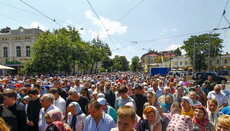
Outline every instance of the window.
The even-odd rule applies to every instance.
[[[3,57],[8,57],[8,52],[7,47],[3,47]]]
[[[30,57],[30,46],[26,46],[26,57]]]
[[[180,65],[182,65],[182,62],[180,62]]]
[[[227,59],[225,59],[224,62],[226,65],[228,63]]]
[[[17,57],[21,57],[21,47],[20,46],[16,46],[16,55]]]
[[[187,65],[187,61],[186,60],[185,65]]]
[[[220,64],[220,61],[218,60],[215,62],[218,64]]]

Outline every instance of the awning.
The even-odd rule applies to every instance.
[[[227,66],[223,66],[223,68],[227,69],[229,67]]]
[[[194,68],[192,67],[187,68],[190,69],[190,70]]]
[[[10,67],[2,65],[0,65],[0,69],[3,70],[15,70],[15,68]]]
[[[218,66],[214,67],[217,68],[221,68]]]

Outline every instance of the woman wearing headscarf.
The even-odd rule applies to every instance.
[[[193,124],[193,130],[196,131],[215,131],[215,127],[214,126],[211,122],[209,122],[206,109],[201,105],[197,105],[194,109],[194,115],[192,120]]]
[[[164,113],[169,113],[174,100],[173,99],[173,95],[169,93],[167,94],[166,94],[165,98],[165,102],[161,105],[163,109]]]
[[[72,129],[72,131],[83,131],[85,122],[86,120],[86,116],[81,109],[80,105],[76,102],[71,102],[68,107],[69,107],[69,110],[67,122],[70,126]]]
[[[208,114],[208,118],[210,122],[211,122],[214,126],[216,123],[217,118],[220,116],[219,108],[218,110],[219,105],[217,100],[212,98],[213,99],[208,100],[207,103],[207,108],[206,109]]]
[[[154,131],[162,131],[162,122],[161,124],[162,119],[157,109],[158,108],[156,108],[153,106],[149,106],[145,108],[143,114],[145,115],[146,119],[143,120],[140,125],[139,130],[140,131],[147,131],[145,130]]]
[[[182,109],[182,115],[186,115],[190,117],[192,120],[193,114],[193,102],[191,98],[187,96],[183,96],[182,99],[181,103]]]
[[[182,98],[185,94],[185,92],[182,86],[178,86],[177,90],[176,91],[173,95],[174,97],[174,101],[176,101],[180,103]]]
[[[171,107],[171,109],[169,113],[163,113],[164,117],[163,118],[163,131],[165,131],[168,125],[171,120],[173,115],[176,114],[182,115],[181,114],[181,112],[182,108],[179,102],[178,103],[177,101],[173,103]]]
[[[64,118],[63,115],[60,110],[54,109],[49,111],[45,114],[45,119],[47,124],[49,124],[55,121],[61,121],[62,122]]]
[[[159,103],[158,105],[156,93],[152,91],[148,91],[147,94],[147,101],[144,105],[143,109],[144,109],[149,106],[153,106],[157,108],[161,116],[162,118],[163,116],[163,111],[164,113],[163,109]],[[144,115],[143,118],[145,118]]]

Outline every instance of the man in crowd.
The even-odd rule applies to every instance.
[[[27,92],[29,93],[27,93],[30,99],[27,110],[27,119],[28,131],[38,131],[38,127],[39,115],[40,110],[42,107],[40,102],[40,98],[38,96],[38,90],[35,88],[32,89]]]
[[[209,99],[213,98],[217,100],[218,100],[219,104],[219,111],[221,111],[226,105],[227,107],[228,102],[227,98],[225,94],[221,93],[221,87],[218,85],[217,84],[214,88],[214,90],[209,92],[207,98]]]
[[[80,95],[80,92],[79,94],[75,88],[73,88],[69,90],[69,96],[67,100],[66,101],[66,106],[67,108],[69,104],[74,101],[79,103],[79,104],[81,107],[82,111],[86,114],[87,114],[87,109],[88,99],[85,97]]]
[[[127,87],[122,87],[122,88],[118,90],[119,95],[120,95],[115,101],[115,108],[116,110],[120,107],[124,105],[129,102],[133,102],[136,107],[136,104],[133,98],[132,98],[127,95],[128,89]]]
[[[105,92],[104,90],[105,96],[105,98],[109,104],[113,107],[114,107],[115,99],[116,99],[115,94],[111,89],[111,82],[107,81],[106,83],[105,81],[105,90],[104,88]]]
[[[142,117],[143,110],[143,106],[146,101],[147,103],[147,98],[143,93],[143,89],[141,85],[140,87],[139,83],[137,86],[136,84],[135,90],[135,94],[131,96],[134,100],[136,104],[136,108],[137,110],[136,111],[138,116]],[[158,89],[158,86],[157,87]]]
[[[18,128],[17,123],[17,117],[9,110],[5,107],[3,105],[4,99],[4,97],[1,91],[0,94],[0,117],[4,119],[4,120],[7,124],[8,126],[9,124],[10,130],[11,131],[17,131],[17,126]]]
[[[26,129],[26,114],[25,110],[22,106],[18,104],[17,99],[17,93],[12,89],[6,89],[3,91],[4,101],[4,105],[7,106],[10,111],[16,116],[17,120],[18,128],[17,126],[18,131],[25,131]]]
[[[58,90],[56,88],[52,88],[47,92],[53,94],[55,98],[54,105],[59,108],[62,114],[65,115],[66,111],[66,102],[59,94]]]
[[[91,114],[86,117],[86,121],[84,127],[84,131],[109,131],[113,128],[115,127],[115,123],[112,117],[105,113],[103,111],[99,102],[95,100],[93,101],[91,101],[88,106],[89,114]]]
[[[40,101],[43,108],[40,109],[39,115],[39,119],[38,123],[39,131],[45,131],[48,125],[46,122],[45,118],[45,114],[49,111],[53,109],[58,110],[59,110],[59,108],[53,105],[53,103],[55,99],[53,94],[48,93],[46,94],[45,94],[42,96]]]

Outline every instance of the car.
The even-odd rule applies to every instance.
[[[229,72],[227,71],[220,71],[219,70],[218,75],[225,76],[229,75]]]
[[[194,80],[197,80],[199,75],[201,75],[203,80],[205,80],[203,81],[207,80],[208,76],[212,76],[212,80],[219,84],[224,83],[228,82],[226,81],[228,80],[224,77],[218,76],[218,73],[216,72],[198,72],[196,73],[192,76],[193,81]]]

